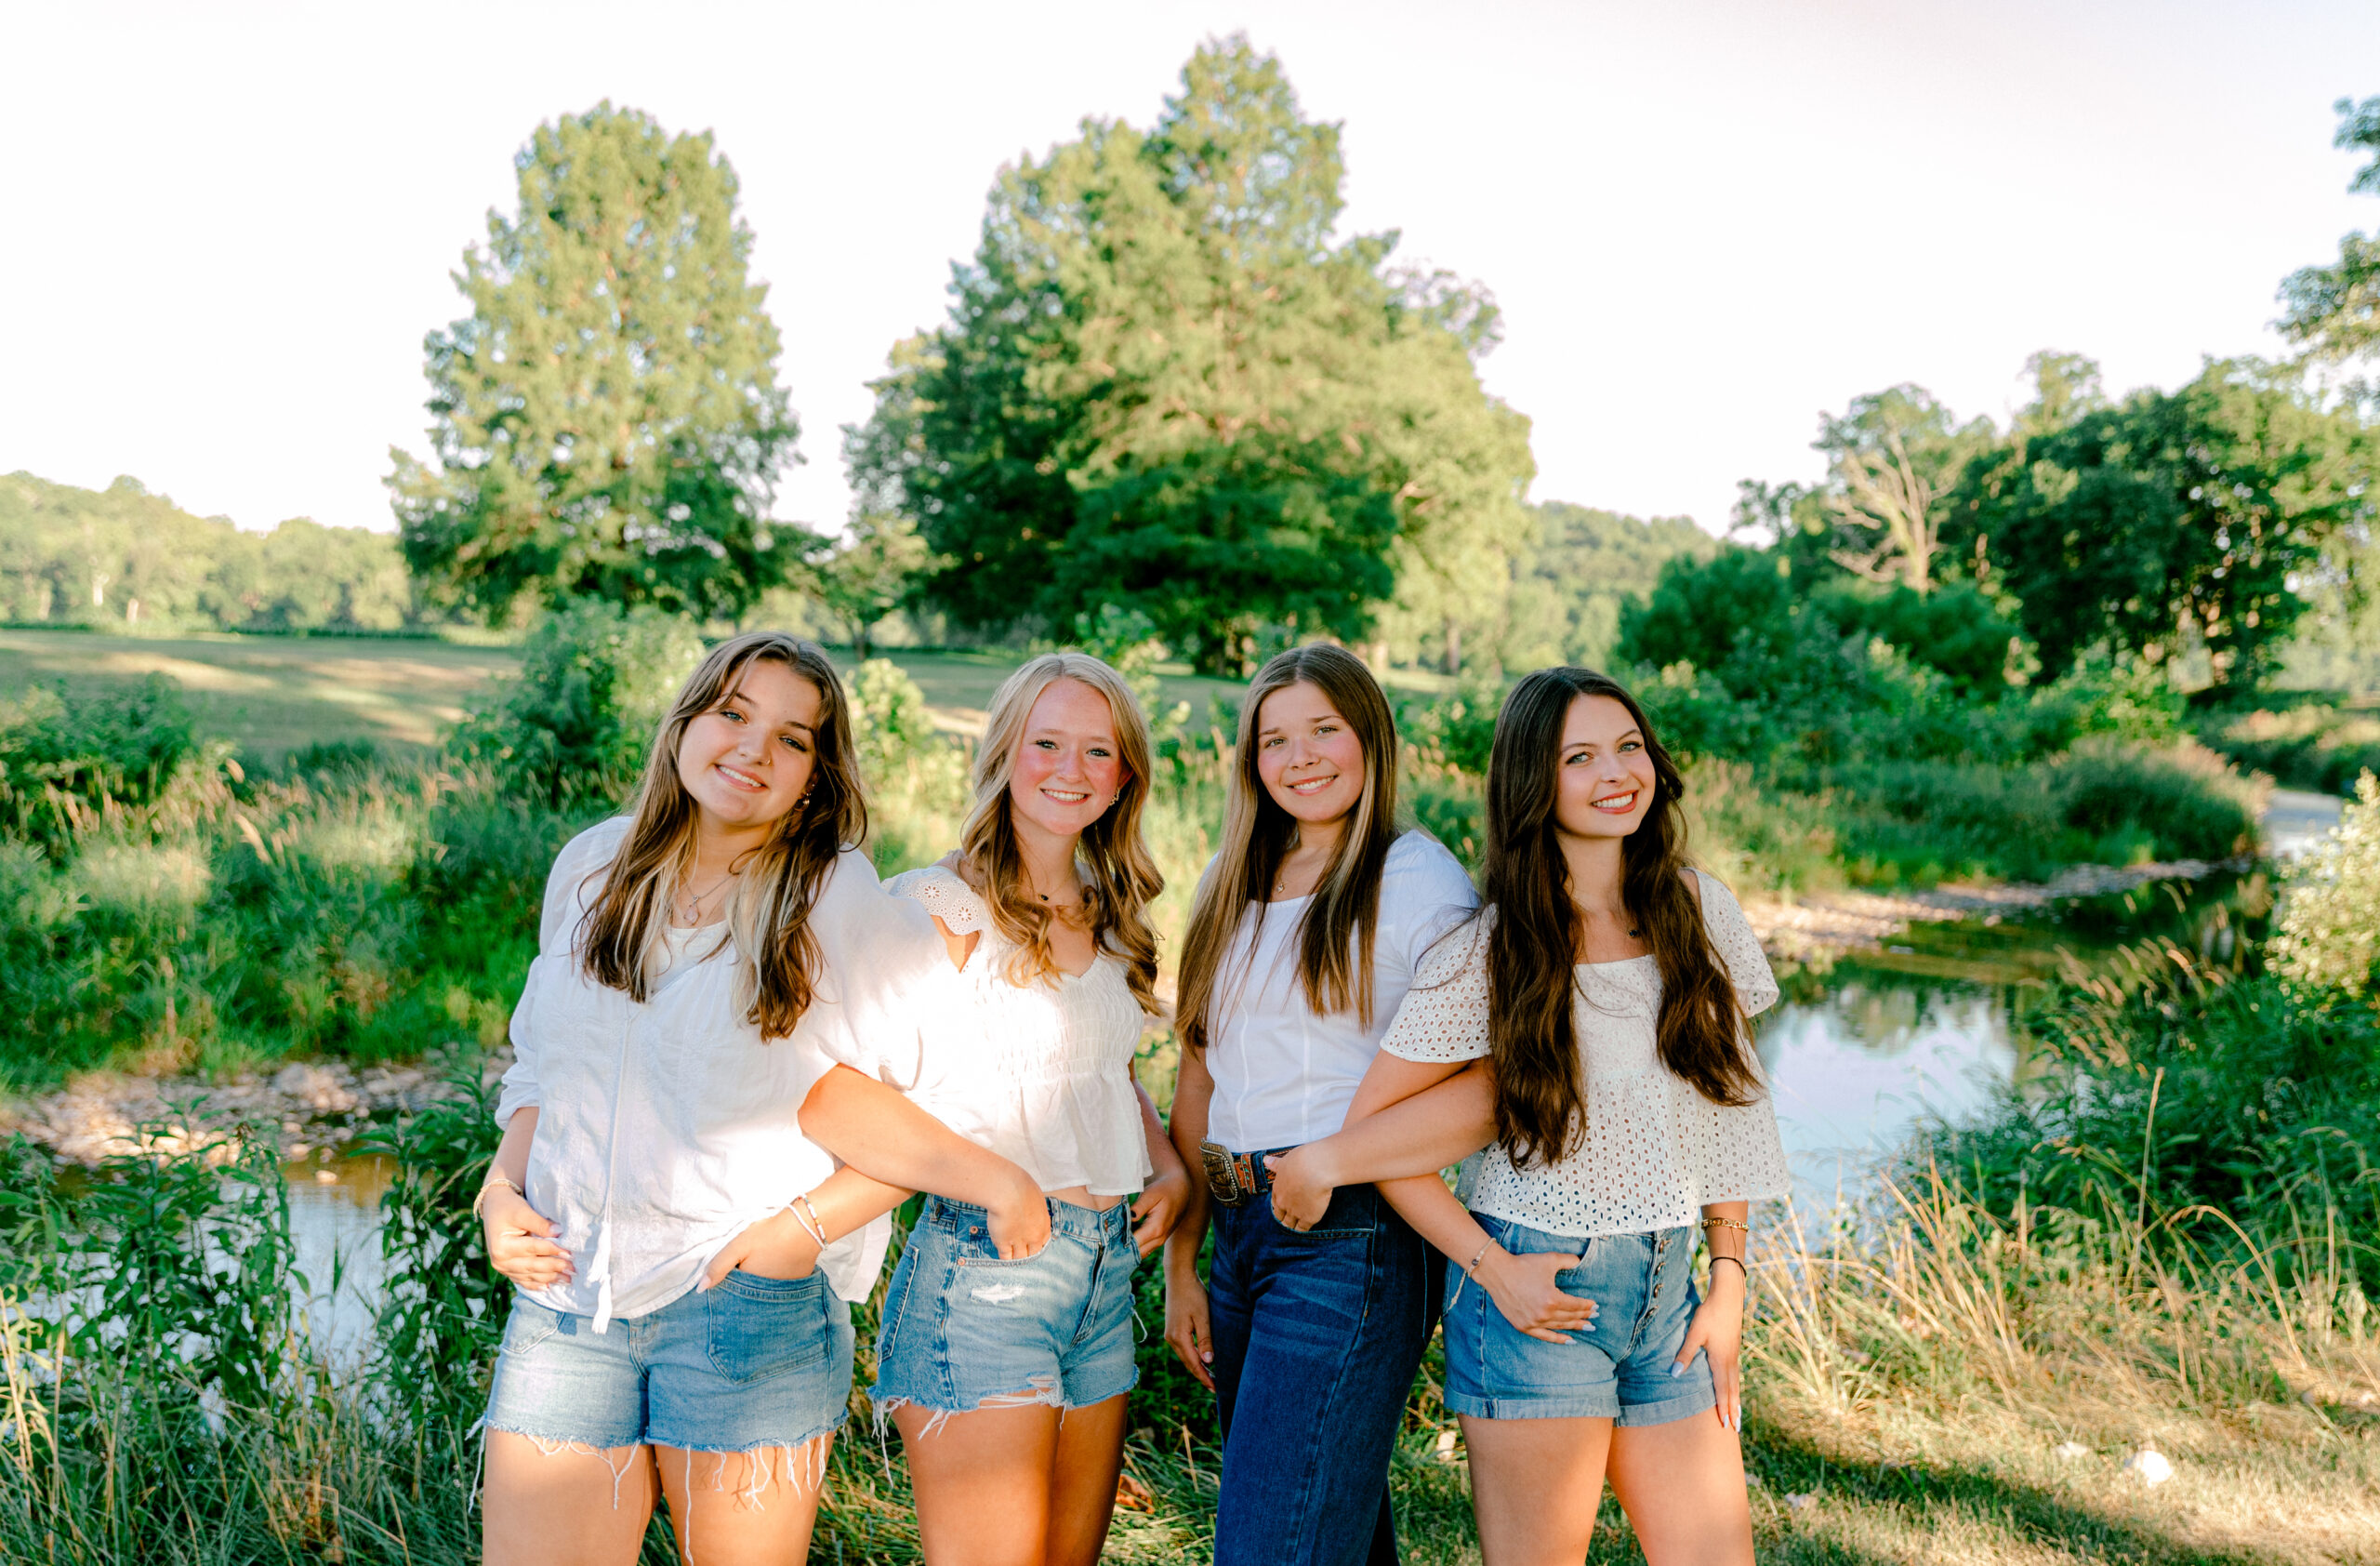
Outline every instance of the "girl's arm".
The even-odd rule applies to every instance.
[[[1717,1395],[1715,1412],[1724,1427],[1741,1434],[1740,1355],[1743,1314],[1748,1294],[1747,1253],[1749,1201],[1737,1201],[1706,1204],[1702,1209],[1704,1233],[1712,1259],[1708,1295],[1695,1314],[1673,1371],[1681,1375],[1699,1349],[1707,1354]]]
[[[737,1268],[767,1278],[792,1279],[805,1277],[815,1267],[824,1247],[804,1219],[813,1214],[827,1244],[854,1232],[907,1200],[911,1191],[881,1183],[846,1164],[805,1195],[807,1212],[798,1213],[792,1205],[747,1227],[714,1257],[700,1286],[707,1289]]]
[[[1209,1214],[1200,1144],[1205,1141],[1214,1082],[1201,1053],[1183,1048],[1170,1122],[1171,1143],[1185,1167],[1185,1197],[1183,1211],[1167,1240],[1165,1249],[1166,1338],[1191,1375],[1213,1391],[1211,1327],[1207,1294],[1197,1272],[1197,1260],[1208,1229]]]
[[[1143,1130],[1154,1173],[1133,1206],[1136,1245],[1143,1258],[1163,1244],[1188,1207],[1190,1181],[1187,1171],[1148,1092],[1135,1079],[1134,1087],[1141,1108]]]
[[[1327,1208],[1331,1192],[1340,1184],[1376,1182],[1382,1196],[1419,1234],[1482,1285],[1514,1328],[1547,1342],[1568,1343],[1567,1330],[1583,1330],[1593,1319],[1595,1304],[1560,1290],[1556,1276],[1577,1266],[1577,1255],[1560,1252],[1515,1256],[1498,1246],[1436,1174],[1494,1140],[1493,1079],[1483,1062],[1414,1062],[1382,1051],[1368,1068],[1341,1132],[1269,1161],[1275,1172],[1274,1211],[1292,1228],[1310,1228]]]
[[[522,1288],[537,1291],[567,1281],[574,1275],[571,1255],[555,1241],[559,1227],[535,1210],[522,1193],[539,1112],[535,1106],[517,1108],[508,1121],[499,1147],[483,1179],[480,1199],[483,1240],[492,1267]]]
[[[855,1166],[888,1188],[922,1190],[985,1207],[993,1241],[1003,1259],[1020,1259],[1038,1254],[1051,1236],[1047,1202],[1036,1181],[1015,1163],[959,1135],[894,1089],[847,1066],[837,1065],[822,1077],[799,1110],[802,1133],[847,1164]]]
[[[1374,1056],[1339,1133],[1268,1160],[1274,1174],[1274,1211],[1287,1226],[1308,1229],[1320,1219],[1336,1187],[1435,1174],[1479,1150],[1494,1138],[1493,1086],[1489,1072],[1476,1061],[1409,1061],[1383,1051]]]

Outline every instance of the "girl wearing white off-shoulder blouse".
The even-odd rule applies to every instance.
[[[939,984],[923,992],[916,1056],[877,1061],[878,1072],[963,1138],[1025,1169],[1046,1195],[1051,1239],[1033,1256],[1004,1256],[992,1242],[985,1209],[934,1191],[918,1218],[889,1289],[877,1344],[876,1410],[899,1425],[914,1485],[923,1553],[931,1566],[1089,1566],[1099,1558],[1116,1496],[1129,1392],[1136,1382],[1132,1275],[1141,1257],[1163,1241],[1186,1192],[1187,1177],[1131,1068],[1137,1044],[1155,1012],[1156,937],[1145,909],[1163,885],[1140,832],[1153,761],[1144,721],[1127,685],[1098,658],[1068,651],[1035,658],[1006,680],[991,702],[959,850],[892,883],[932,915],[948,949]],[[878,1172],[885,1085],[839,1068],[804,1104],[803,1129],[861,1170]]]
[[[1780,1140],[1744,1023],[1778,993],[1744,917],[1725,885],[1685,863],[1679,775],[1633,697],[1604,674],[1570,668],[1540,670],[1514,688],[1500,715],[1488,775],[1483,911],[1428,957],[1340,1132],[1276,1161],[1275,1209],[1289,1224],[1312,1223],[1337,1184],[1369,1181],[1450,1259],[1446,1399],[1465,1430],[1482,1553],[1488,1566],[1583,1560],[1606,1476],[1652,1565],[1752,1560],[1740,1452],[1739,1352],[1749,1202],[1790,1190]],[[1460,1200],[1431,1172],[1469,1154]],[[1693,1281],[1698,1228],[1712,1257],[1706,1297]]]

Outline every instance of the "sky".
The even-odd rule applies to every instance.
[[[1343,122],[1348,233],[1401,230],[1401,252],[1487,285],[1502,305],[1506,340],[1481,366],[1486,387],[1533,419],[1533,496],[1725,526],[1739,479],[1817,479],[1817,419],[1859,393],[1913,380],[1960,413],[2003,418],[2024,400],[2023,361],[2044,347],[2099,358],[2110,390],[2187,381],[2207,355],[2276,354],[2274,288],[2288,271],[2334,257],[2343,232],[2380,226],[2380,202],[2346,193],[2356,161],[2332,148],[2335,99],[2380,93],[2380,5],[2314,0],[1783,0],[1536,4],[997,4],[126,6],[0,7],[0,133],[12,153],[0,246],[0,467],[96,488],[126,472],[193,511],[262,528],[289,516],[386,529],[390,446],[426,454],[422,337],[462,312],[450,273],[514,195],[512,156],[538,123],[610,99],[680,130],[710,129],[738,174],[806,458],[779,485],[776,514],[832,528],[848,514],[839,427],[863,419],[891,344],[943,316],[950,263],[972,253],[998,167],[1075,136],[1085,116],[1150,124],[1197,42],[1239,30],[1280,58],[1310,116]]]

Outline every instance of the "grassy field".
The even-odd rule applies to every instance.
[[[62,683],[71,691],[156,673],[170,679],[184,692],[204,734],[233,740],[247,757],[269,761],[308,744],[364,739],[396,749],[430,747],[463,713],[464,704],[490,677],[513,670],[518,660],[509,648],[422,639],[358,637],[265,637],[218,633],[165,639],[14,629],[0,631],[0,696],[33,683]],[[951,732],[978,734],[992,693],[1022,658],[1012,652],[892,650],[885,653],[924,690],[938,725]],[[1212,696],[1236,696],[1243,683],[1195,676],[1184,665],[1160,670],[1163,699],[1190,702],[1194,718],[1204,719]],[[1403,674],[1391,683],[1425,691],[1445,683],[1426,674]],[[833,650],[840,667],[854,664],[848,648]]]

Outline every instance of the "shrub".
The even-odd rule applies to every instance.
[[[2344,710],[2316,702],[2280,710],[2259,710],[2241,714],[2225,714],[2202,726],[2200,737],[2239,764],[2269,774],[2284,786],[2334,794],[2350,792],[2360,773],[2380,770],[2380,713]]]
[[[2356,803],[2348,804],[2325,843],[2293,864],[2284,885],[2270,954],[2277,972],[2286,978],[2315,986],[2332,986],[2360,996],[2372,983],[2375,964],[2380,964],[2380,777],[2366,770],[2358,781]]]
[[[705,649],[694,622],[644,604],[626,610],[602,600],[580,600],[543,617],[523,645],[520,674],[486,689],[449,744],[456,759],[488,764],[504,786],[556,808],[583,800],[618,801],[640,776],[656,726]]]
[[[57,849],[86,827],[128,810],[137,812],[160,801],[199,751],[191,716],[173,683],[153,673],[138,682],[68,697],[63,688],[34,687],[0,707],[0,830]]]

